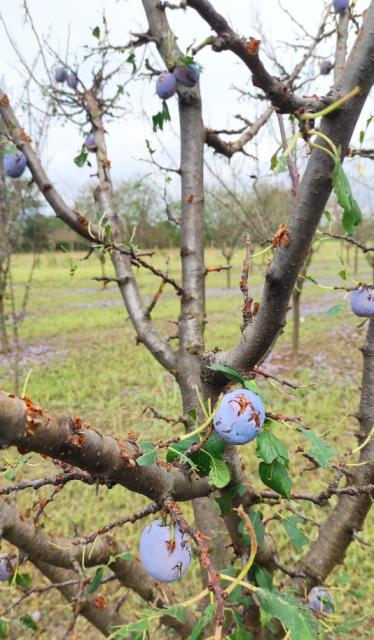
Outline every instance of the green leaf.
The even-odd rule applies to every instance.
[[[21,589],[28,590],[31,588],[32,582],[31,576],[29,575],[30,574],[17,572],[15,579],[15,584],[21,588]]]
[[[4,478],[9,481],[11,481],[15,480],[16,476],[16,474],[14,470],[9,470],[4,473]]]
[[[276,167],[276,173],[278,173],[278,174],[286,172],[288,170],[287,157],[283,155],[281,155],[278,159],[278,161]]]
[[[221,516],[227,516],[230,512],[232,508],[233,504],[233,498],[238,494],[242,496],[246,489],[244,484],[238,484],[226,490],[222,496],[215,498],[215,502],[217,503],[221,511]]]
[[[124,640],[128,638],[132,638],[134,633],[136,635],[134,640],[142,640],[145,636],[146,633],[150,631],[149,621],[146,617],[136,622],[111,628],[112,635],[110,637],[116,640]]]
[[[259,474],[263,483],[284,497],[289,498],[292,485],[292,481],[288,474],[286,467],[278,459],[270,464],[266,464],[265,462],[261,462],[259,466]]]
[[[258,544],[262,544],[264,542],[265,528],[262,521],[263,520],[263,516],[261,512],[257,510],[251,510],[248,514],[253,526],[256,537]]]
[[[346,280],[347,280],[347,273],[346,269],[342,269],[338,274],[341,279]]]
[[[329,460],[337,456],[337,452],[312,430],[302,429],[301,432],[304,437],[307,438],[312,445],[311,449],[306,452],[315,458],[324,469],[328,469],[330,466]]]
[[[8,626],[7,622],[3,619],[0,619],[0,638],[8,638],[9,634],[8,633]]]
[[[256,591],[256,595],[266,613],[280,620],[286,628],[290,630],[292,640],[315,640],[322,637],[321,630],[318,622],[310,610],[305,608],[294,596],[282,594],[276,591],[271,591],[260,588]]]
[[[309,540],[302,530],[297,526],[304,521],[298,515],[294,515],[287,518],[282,518],[282,523],[291,542],[297,551],[300,552],[304,545],[308,544]]]
[[[95,38],[99,39],[100,37],[100,30],[99,26],[97,26],[92,30],[92,34]]]
[[[34,631],[38,631],[38,626],[29,614],[26,614],[20,618],[21,623],[27,628],[34,632]]]
[[[264,567],[255,564],[254,569],[256,584],[261,588],[269,590],[273,590],[273,580],[271,575]]]
[[[175,606],[166,607],[162,609],[162,615],[167,615],[172,617],[179,621],[180,623],[184,623],[185,619],[185,608],[179,605],[175,605]]]
[[[341,313],[341,312],[347,308],[347,304],[346,301],[335,304],[326,311],[326,315],[331,316],[329,317],[334,317]]]
[[[144,442],[139,444],[140,449],[144,452],[143,455],[137,458],[136,461],[139,466],[146,466],[152,464],[154,464],[157,458],[157,449],[152,443],[148,443]]]
[[[131,52],[128,57],[127,56],[126,62],[132,65],[132,72],[133,76],[135,74],[137,70],[136,61],[136,57],[134,52]]]
[[[264,403],[264,397],[259,388],[255,380],[253,379],[244,379],[243,386],[247,389],[257,394],[261,399]]]
[[[303,275],[304,279],[309,281],[313,283],[314,284],[318,285],[318,281],[310,275],[308,274]]]
[[[288,460],[288,454],[287,449],[282,441],[275,436],[272,432],[267,429],[263,429],[256,439],[256,456],[264,461],[265,463],[270,464],[274,461],[280,458],[281,459]]]
[[[212,603],[207,606],[202,615],[193,629],[191,634],[188,636],[187,640],[200,640],[202,632],[206,627],[213,619],[215,612],[215,604]]]
[[[83,167],[86,162],[88,157],[88,153],[85,147],[83,145],[82,148],[79,154],[74,158],[74,163],[79,167]]]
[[[340,161],[340,152],[337,152],[335,159],[335,164],[332,176],[333,188],[339,204],[343,209],[342,226],[345,232],[349,235],[353,235],[355,227],[362,221],[362,213],[357,202],[353,197],[349,181],[344,171]]]
[[[163,104],[162,110],[156,114],[152,116],[153,130],[155,133],[158,129],[163,130],[163,126],[165,122],[170,121],[171,121],[171,118],[169,110],[167,104],[165,100],[163,100],[162,106]]]
[[[230,470],[226,463],[222,459],[211,457],[211,466],[209,474],[209,484],[210,484],[218,488],[222,488],[226,486],[230,481],[231,477]]]
[[[133,560],[133,554],[130,552],[125,551],[123,552],[114,557],[127,561],[129,561]]]
[[[325,216],[329,223],[331,223],[333,219],[333,217],[332,213],[327,210],[324,210],[323,215]]]
[[[183,452],[187,450],[192,444],[196,444],[200,442],[199,434],[195,436],[174,444],[167,449],[166,461],[172,463],[178,456],[182,461],[186,462],[196,469],[200,475],[209,475],[212,464],[212,458],[217,459],[222,459],[226,444],[218,435],[214,430],[204,445],[198,452],[192,454],[188,457],[184,456]]]
[[[253,640],[253,636],[246,630],[244,626],[241,618],[240,615],[235,612],[233,612],[234,619],[236,626],[236,628],[234,632],[230,634],[230,639],[233,640]]]
[[[217,364],[213,364],[208,367],[209,369],[223,373],[225,377],[235,382],[239,383],[244,384],[246,378],[233,369],[224,365]]]
[[[95,592],[99,587],[101,583],[104,571],[104,567],[99,567],[96,571],[95,575],[91,582],[88,585],[86,591],[87,594],[91,594]]]

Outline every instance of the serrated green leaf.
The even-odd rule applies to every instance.
[[[9,635],[8,630],[8,625],[6,621],[2,619],[0,619],[0,638],[8,638]]]
[[[175,605],[175,606],[166,607],[162,609],[162,615],[167,615],[172,617],[179,621],[180,623],[184,623],[185,619],[185,608],[179,605]]]
[[[94,593],[99,587],[100,586],[104,571],[104,567],[99,567],[96,571],[94,577],[87,587],[86,592],[88,594]]]
[[[17,572],[15,579],[15,584],[21,588],[25,590],[29,590],[31,588],[32,584],[32,579],[30,575],[26,573],[23,573]]]
[[[326,315],[333,317],[337,316],[342,311],[347,308],[347,304],[345,300],[344,302],[338,303],[337,304],[332,306],[331,308],[326,311]]]
[[[307,438],[312,445],[312,449],[308,450],[307,453],[315,458],[320,464],[324,469],[328,469],[330,466],[329,460],[337,455],[336,451],[314,432],[312,430],[302,429],[301,432],[304,437]]]
[[[206,627],[213,619],[215,612],[215,604],[212,603],[207,606],[202,615],[193,629],[191,634],[188,636],[187,640],[200,640],[202,632]]]
[[[200,442],[200,437],[197,435],[180,442],[174,444],[168,448],[166,457],[167,461],[172,463],[177,457],[191,466],[201,475],[208,476],[212,465],[212,457],[216,459],[222,459],[226,446],[225,441],[221,439],[214,430],[204,445],[198,452],[192,454],[188,457],[184,456],[183,452],[187,450],[192,444],[196,444]]]
[[[274,460],[281,459],[288,460],[288,454],[287,449],[283,442],[267,429],[263,429],[256,439],[256,457],[263,459],[264,463],[271,464]]]
[[[278,459],[270,464],[268,464],[261,462],[259,466],[259,474],[263,483],[284,497],[289,498],[292,485],[292,481],[285,466]]]
[[[246,489],[244,484],[238,484],[228,489],[219,497],[215,498],[215,501],[218,505],[221,511],[221,516],[227,516],[230,512],[232,508],[233,504],[233,498],[237,495],[243,495]]]
[[[282,594],[276,591],[270,591],[260,588],[256,591],[256,595],[266,613],[280,620],[286,628],[290,630],[292,640],[315,640],[322,637],[321,629],[317,620],[311,612],[310,609],[306,609],[294,596]]]
[[[157,458],[157,449],[152,443],[148,443],[144,442],[139,444],[140,449],[144,452],[143,455],[137,458],[136,461],[139,466],[146,466],[152,464],[154,464]]]
[[[310,541],[303,531],[298,526],[303,522],[302,518],[295,514],[295,515],[282,519],[282,523],[291,542],[297,551],[300,552],[305,545]]]
[[[211,456],[211,466],[209,474],[209,483],[218,488],[222,488],[226,486],[230,481],[231,477],[230,470],[227,464],[223,460]]]
[[[38,630],[38,626],[29,614],[28,614],[21,616],[20,620],[23,625],[30,630],[34,632]]]
[[[74,163],[79,167],[83,167],[86,162],[88,157],[88,153],[85,147],[83,145],[82,148],[79,154],[74,158]]]
[[[255,564],[254,569],[256,584],[261,588],[269,590],[273,590],[273,580],[271,575],[264,567]]]
[[[213,364],[208,367],[209,369],[223,373],[225,377],[235,382],[239,383],[244,384],[245,378],[244,376],[243,376],[233,369],[224,365],[217,364]]]

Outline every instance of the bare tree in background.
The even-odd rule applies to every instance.
[[[142,493],[151,501],[141,513],[127,515],[90,536],[68,540],[50,536],[25,517],[20,517],[14,504],[3,498],[0,507],[0,526],[3,538],[25,555],[73,605],[72,621],[64,637],[72,636],[78,614],[83,615],[106,636],[115,624],[119,628],[112,637],[145,637],[149,630],[149,620],[127,625],[129,613],[121,614],[121,600],[108,605],[87,589],[89,567],[108,564],[113,578],[159,609],[159,620],[184,637],[235,637],[311,639],[320,636],[318,620],[302,604],[305,594],[315,585],[322,584],[343,557],[356,532],[362,527],[373,495],[374,439],[370,439],[374,418],[374,321],[369,322],[364,354],[362,389],[359,410],[359,464],[347,470],[345,456],[336,467],[316,460],[317,466],[329,466],[329,484],[319,494],[291,490],[287,456],[268,425],[264,433],[279,447],[273,455],[262,452],[262,477],[268,489],[254,487],[246,476],[237,447],[227,444],[223,456],[210,451],[212,409],[228,382],[228,370],[248,379],[262,375],[259,366],[283,327],[289,302],[332,189],[332,172],[339,166],[338,147],[344,159],[356,124],[374,81],[374,1],[362,16],[343,14],[338,23],[327,11],[316,36],[310,37],[294,69],[290,73],[275,63],[264,64],[258,39],[239,36],[209,0],[188,0],[178,3],[143,0],[146,22],[145,31],[119,47],[112,45],[107,23],[91,53],[96,63],[92,85],[69,91],[56,87],[46,60],[44,93],[61,113],[95,136],[95,199],[100,218],[95,225],[78,210],[68,205],[51,182],[31,141],[26,136],[5,92],[0,92],[0,114],[8,135],[25,154],[33,181],[57,216],[93,246],[100,246],[110,255],[115,271],[115,280],[139,341],[173,377],[179,386],[182,402],[182,422],[188,432],[197,425],[205,427],[202,440],[191,441],[173,461],[164,462],[162,450],[186,441],[176,428],[170,429],[170,438],[147,448],[135,439],[118,440],[87,426],[82,418],[56,417],[27,398],[22,399],[0,392],[0,437],[3,446],[16,446],[23,454],[32,451],[51,458],[60,469],[58,475],[13,484],[1,490],[3,495],[47,485],[61,487],[73,480],[91,484],[121,485],[125,491]],[[155,267],[146,251],[133,245],[123,232],[113,195],[111,169],[106,146],[106,120],[121,112],[120,101],[124,86],[111,94],[107,82],[132,61],[131,52],[137,47],[157,48],[161,67],[171,69],[186,58],[168,21],[169,11],[192,10],[206,24],[207,38],[195,51],[209,45],[213,57],[231,52],[240,60],[261,97],[264,112],[239,133],[208,129],[204,126],[199,83],[189,89],[178,84],[180,139],[181,220],[181,282]],[[250,295],[248,273],[251,252],[248,248],[241,283],[244,298],[243,319],[239,341],[227,351],[204,352],[206,309],[205,281],[210,274],[204,260],[204,156],[207,147],[227,157],[242,152],[274,114],[291,114],[300,124],[299,142],[306,145],[309,155],[300,182],[296,185],[290,154],[281,151],[274,164],[288,164],[295,194],[288,218],[272,231],[270,262],[266,272],[260,306],[254,310]],[[203,590],[175,612],[172,593],[155,584],[137,560],[129,560],[114,537],[105,535],[112,529],[160,511],[167,514],[195,541],[202,569]],[[275,504],[288,497],[321,507],[331,504],[316,539],[294,567],[279,559],[276,539],[254,525],[258,516],[257,503]],[[172,288],[179,299],[178,344],[176,350],[153,321],[139,289],[134,267],[151,271],[162,285]],[[305,96],[301,73],[321,41],[336,34],[335,84],[328,94]],[[205,447],[209,453],[211,465],[199,474],[190,469],[194,454]],[[286,585],[299,599],[285,595],[271,588],[271,577],[277,570],[284,574]],[[360,28],[346,62],[346,33],[350,23]],[[182,513],[184,501],[192,501],[195,523],[191,527]],[[281,621],[283,626],[263,626],[260,610]],[[241,597],[226,607],[231,593],[244,587],[252,598]],[[213,599],[203,613],[194,607],[210,593]],[[209,417],[203,417],[197,398],[197,388]],[[292,425],[296,418],[274,417]],[[248,572],[256,561],[257,579]],[[216,508],[219,489],[223,515]],[[88,156],[83,148],[78,162],[85,162]],[[222,570],[233,562],[232,576]],[[26,588],[20,600],[26,599],[31,590]],[[68,67],[68,60],[55,61]]]

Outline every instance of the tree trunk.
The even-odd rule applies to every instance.
[[[232,256],[228,257],[227,255],[226,258],[226,266],[229,267],[226,271],[226,285],[227,289],[231,289],[231,261]]]
[[[295,288],[292,294],[292,312],[293,316],[292,333],[292,352],[295,357],[299,351],[300,331],[300,303],[301,291]]]
[[[9,343],[5,319],[4,298],[3,292],[0,295],[0,353],[7,353],[9,350]]]

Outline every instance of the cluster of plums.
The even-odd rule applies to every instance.
[[[359,317],[374,317],[374,286],[362,286],[352,292],[351,299],[351,307],[354,314]]]
[[[349,5],[349,0],[333,0],[333,6],[336,13],[342,14],[345,12]]]
[[[0,554],[0,582],[6,581],[11,578],[14,572],[16,565],[16,559],[8,554]]]
[[[198,82],[200,74],[200,69],[198,65],[193,63],[194,64],[176,66],[172,72],[165,72],[161,73],[157,80],[156,87],[156,93],[161,99],[165,100],[171,97],[176,93],[177,87],[177,83],[190,88],[194,86]]]
[[[78,76],[73,72],[69,71],[63,67],[57,67],[54,72],[55,80],[58,83],[62,84],[66,82],[71,89],[76,89],[78,84]]]

